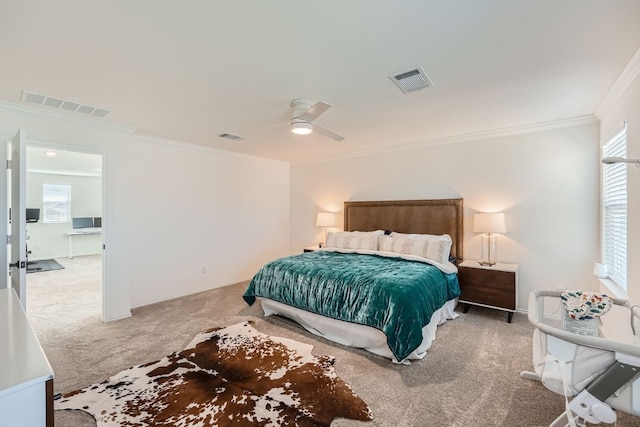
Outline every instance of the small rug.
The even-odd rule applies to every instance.
[[[47,260],[29,261],[27,268],[27,273],[31,273],[63,269],[66,268],[53,259],[45,259]]]
[[[157,361],[129,368],[104,381],[64,395],[55,402],[55,409],[80,409],[95,417],[98,427],[115,426],[299,426],[312,427],[329,426],[333,418],[340,417],[366,421],[374,418],[366,403],[356,395],[349,385],[337,376],[333,367],[334,357],[311,355],[312,346],[289,339],[265,335],[255,329],[252,322],[244,322],[233,326],[211,329],[197,335],[183,351],[171,354]]]

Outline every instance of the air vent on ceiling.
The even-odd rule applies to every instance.
[[[110,111],[61,99],[26,91],[23,90],[21,102],[31,103],[53,108],[102,118],[111,112]]]
[[[400,89],[405,94],[416,91],[422,90],[422,89],[434,86],[424,71],[421,67],[417,67],[388,76]]]
[[[240,136],[228,133],[222,133],[218,135],[219,137],[231,140],[244,140],[245,138]]]

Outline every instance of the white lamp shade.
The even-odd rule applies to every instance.
[[[480,233],[506,233],[506,225],[505,220],[504,213],[477,213],[474,215],[473,232]]]
[[[600,278],[607,278],[608,276],[608,271],[607,265],[599,263],[595,263],[593,274],[597,277]]]
[[[334,213],[327,213],[321,212],[323,213],[318,213],[317,216],[316,226],[323,227],[335,227],[336,225],[336,214]]]

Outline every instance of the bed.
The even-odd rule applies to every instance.
[[[344,232],[328,233],[326,247],[321,250],[282,258],[269,262],[257,272],[242,297],[250,305],[259,300],[265,315],[280,315],[293,320],[311,332],[344,345],[361,348],[399,363],[423,358],[434,340],[437,326],[458,316],[454,310],[460,292],[454,260],[462,258],[463,218],[462,199],[438,199],[431,200],[344,202]]]

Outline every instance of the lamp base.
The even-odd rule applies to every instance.
[[[478,264],[484,266],[488,266],[490,267],[496,264],[495,262],[485,261],[479,261]]]
[[[492,266],[496,264],[497,245],[497,241],[496,236],[492,233],[484,233],[481,237],[481,255],[479,263],[484,266]]]

